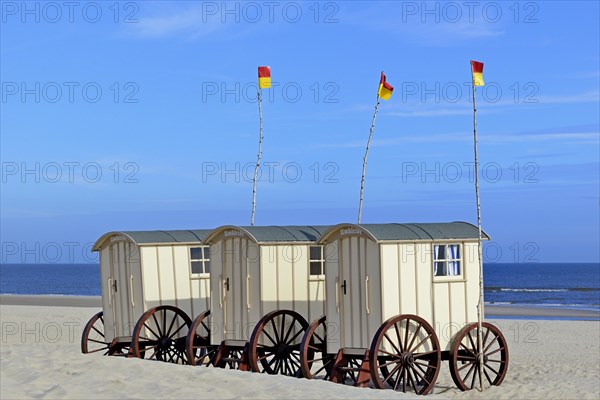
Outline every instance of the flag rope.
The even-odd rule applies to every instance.
[[[483,277],[482,244],[481,212],[479,190],[478,167],[478,151],[476,111],[476,89],[474,78],[472,82],[473,98],[473,123],[474,141],[475,185],[477,213],[478,237],[478,252],[479,274],[479,299],[477,307],[478,322],[477,325],[477,332],[479,379],[479,390],[483,392],[483,378],[484,368],[483,363],[484,359],[483,350],[482,325],[484,300]]]
[[[253,192],[252,207],[251,224],[253,227],[255,218],[256,200],[256,194],[257,180],[258,174],[262,153],[262,143],[263,139],[262,132],[262,116],[261,93],[262,91],[259,86],[257,95],[257,99],[259,110],[259,146],[256,165],[255,168],[253,180]]]
[[[358,224],[362,223],[361,222],[362,209],[363,199],[364,185],[366,172],[367,160],[374,129],[377,114],[380,103],[379,91],[377,97],[377,102],[376,104],[369,136],[366,148],[365,155],[363,159],[363,164],[361,181],[360,196],[359,203],[358,220]]]

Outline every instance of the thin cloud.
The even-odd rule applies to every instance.
[[[141,37],[156,38],[173,36],[178,35],[184,35],[190,38],[196,38],[212,34],[225,28],[226,24],[222,23],[216,18],[207,18],[200,7],[188,7],[190,8],[172,11],[167,15],[163,15],[151,17],[141,18],[137,24],[130,24],[134,34]]]

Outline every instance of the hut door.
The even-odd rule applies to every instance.
[[[116,242],[111,245],[110,251],[111,253],[111,273],[108,281],[109,299],[113,314],[114,320],[114,327],[108,327],[108,329],[113,329],[115,337],[131,336],[133,328],[132,324],[133,316],[132,300],[130,294],[129,279],[132,273],[131,268],[131,264],[129,259],[130,253],[130,247],[128,242]]]
[[[225,339],[245,340],[249,340],[248,327],[248,301],[247,284],[249,277],[248,267],[249,263],[248,254],[248,246],[256,246],[245,239],[230,239],[225,241],[225,246],[223,278],[224,303],[223,307],[225,326]]]
[[[363,261],[365,256],[365,239],[358,237],[347,237],[340,240],[341,245],[340,253],[341,259],[339,264],[340,268],[338,282],[340,313],[341,347],[362,348],[368,347],[368,343],[364,340],[363,333],[366,322],[364,295],[365,265]]]

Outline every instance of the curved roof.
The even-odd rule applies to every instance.
[[[211,241],[220,234],[227,230],[238,230],[242,232],[252,240],[257,243],[290,242],[316,242],[319,237],[331,227],[327,226],[246,226],[242,227],[238,226],[226,225],[215,229],[203,240],[207,243]]]
[[[449,223],[409,223],[363,224],[359,225],[353,224],[341,224],[331,227],[325,232],[321,236],[318,241],[323,242],[334,233],[343,228],[352,228],[361,230],[374,241],[411,241],[434,240],[473,239],[479,239],[478,227],[466,222],[451,222]],[[482,230],[482,238],[486,240],[491,238]]]
[[[209,234],[211,230],[160,230],[155,231],[115,231],[107,233],[100,237],[93,246],[92,251],[98,251],[104,242],[109,238],[116,235],[123,235],[138,245],[151,244],[178,243],[202,243],[205,236]]]

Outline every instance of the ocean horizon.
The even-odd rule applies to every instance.
[[[484,296],[486,304],[514,306],[568,308],[574,309],[600,311],[600,263],[484,263]],[[99,264],[0,264],[0,294],[15,295],[101,296],[100,275]]]

